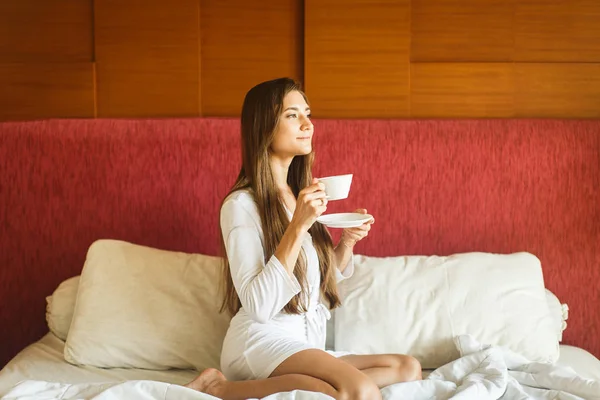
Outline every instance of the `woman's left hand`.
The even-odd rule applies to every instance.
[[[340,243],[346,246],[346,247],[353,248],[356,243],[366,237],[371,228],[372,225],[375,221],[373,217],[372,219],[368,221],[362,225],[358,227],[351,228],[347,228],[343,229],[340,241]],[[367,214],[367,209],[358,209],[353,212],[358,213]]]

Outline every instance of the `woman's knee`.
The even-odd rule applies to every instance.
[[[343,400],[381,400],[381,394],[380,390],[377,386],[368,376],[364,375],[363,377],[350,379],[343,383],[341,388],[339,390],[339,395],[338,399]]]
[[[394,367],[398,370],[400,381],[407,381],[422,380],[422,368],[420,362],[415,358],[411,356],[407,355],[397,355],[396,360],[398,361]]]

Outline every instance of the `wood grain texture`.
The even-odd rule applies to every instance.
[[[199,12],[197,0],[104,0],[95,2],[95,18],[97,74],[98,117],[171,117],[200,115]]]
[[[517,117],[582,118],[600,118],[600,64],[548,63],[527,63],[523,64],[515,64],[516,72],[516,95],[515,108]]]
[[[600,2],[596,0],[572,0],[568,1],[556,0],[520,0],[516,8],[515,39],[515,61],[542,62],[600,62]]]
[[[303,82],[316,118],[435,118],[559,117],[573,118],[598,116],[598,65],[600,61],[600,0],[388,0],[373,2],[366,0],[267,0],[259,2],[204,0],[45,0],[0,1],[0,47],[2,118],[57,117],[67,115],[96,115],[100,117],[140,117],[239,116],[245,92],[261,81],[288,75]],[[92,89],[96,112],[90,113],[87,88],[92,62],[97,62]],[[60,98],[56,104],[47,103],[48,96]],[[80,104],[66,104],[72,98]],[[15,93],[15,88],[25,88],[23,92]],[[64,71],[75,71],[71,78]]]
[[[16,1],[6,0],[0,2],[0,63],[13,62],[64,62],[68,61],[79,62],[93,62],[92,5],[92,0],[20,0]]]
[[[305,72],[306,90],[314,110],[314,114],[319,117],[333,118],[408,117],[409,111],[409,0],[387,0],[374,3],[366,0],[307,0],[305,7]]]
[[[510,117],[514,116],[514,66],[510,63],[412,63],[411,68],[411,116],[419,118],[489,118]]]
[[[499,62],[511,60],[513,49],[513,25],[515,0],[412,0],[411,5],[411,62],[443,62],[490,61]]]
[[[94,118],[94,66],[91,62],[81,63],[71,63],[0,63],[0,116],[0,120],[24,120],[46,118]]]
[[[237,0],[228,1],[210,0],[200,0],[201,13],[202,51],[202,115],[207,116],[239,116],[245,94],[253,86],[266,80],[287,76],[302,81],[303,62],[302,57],[303,28],[302,23],[302,0],[267,0],[259,2],[252,2]]]

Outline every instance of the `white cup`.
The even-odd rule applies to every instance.
[[[345,175],[341,175],[319,178],[318,177],[318,181],[324,184],[326,196],[328,200],[338,200],[347,198],[350,190],[353,174],[347,174]]]

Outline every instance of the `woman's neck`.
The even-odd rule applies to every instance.
[[[282,193],[286,193],[290,191],[290,188],[287,182],[289,167],[291,164],[292,158],[285,160],[272,156],[270,160],[271,165],[271,169],[273,176],[274,182],[278,192]]]

